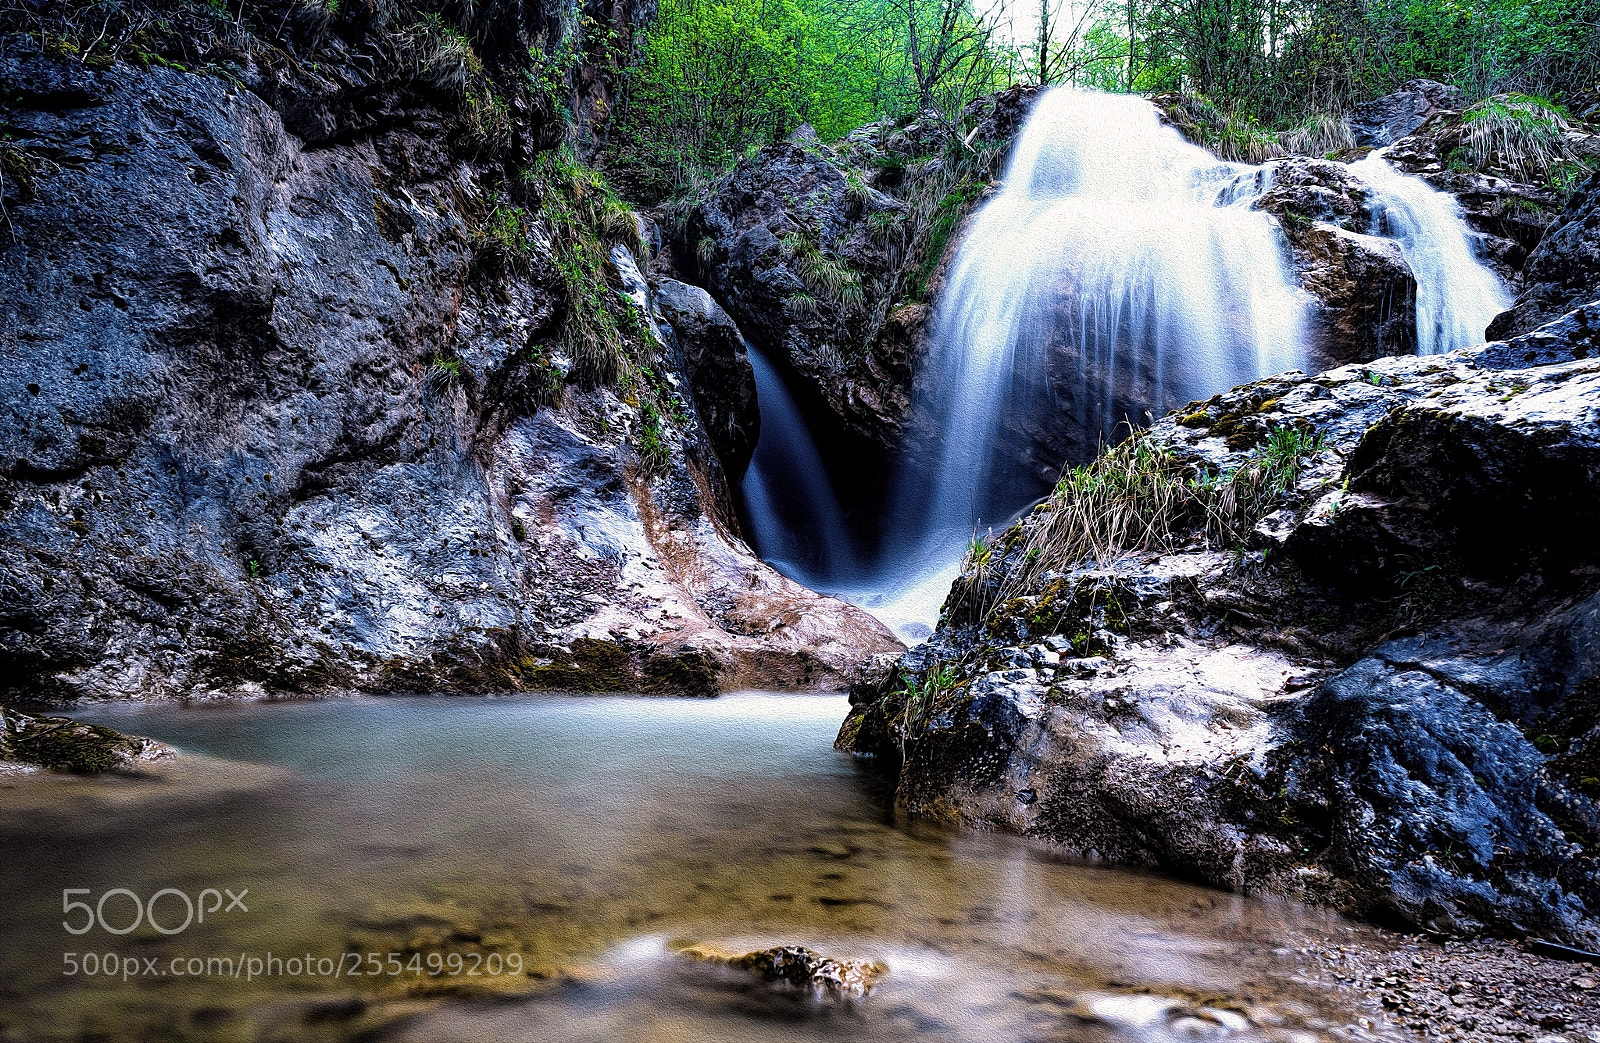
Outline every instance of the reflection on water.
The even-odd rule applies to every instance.
[[[0,950],[0,1038],[346,1038],[366,1032],[415,1040],[820,1039],[1363,1039],[1361,998],[1300,981],[1295,948],[1360,929],[1292,905],[1262,903],[1133,873],[1081,866],[1020,840],[896,828],[883,783],[829,746],[845,707],[842,697],[748,695],[699,702],[623,698],[365,699],[302,704],[103,708],[89,717],[200,753],[279,768],[233,788],[169,777],[120,784],[68,779],[49,800],[0,798],[0,897],[8,908]],[[679,940],[745,949],[797,942],[834,956],[884,959],[890,975],[863,1000],[824,1003],[672,955]],[[249,908],[166,937],[144,926],[128,935],[68,936],[61,927],[62,888],[131,890],[249,888]],[[372,969],[358,977],[64,977],[62,953],[94,949],[168,966],[173,957],[305,955]]]

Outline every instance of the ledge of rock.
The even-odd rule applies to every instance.
[[[65,717],[30,714],[0,706],[0,773],[7,768],[42,769],[73,774],[93,774],[136,771],[143,766],[175,757],[177,752],[169,746],[148,738],[126,735],[101,726],[85,724]]]
[[[1353,914],[1441,932],[1555,936],[1592,948],[1600,938],[1600,870],[1591,854],[1600,838],[1600,733],[1593,703],[1600,688],[1600,562],[1591,537],[1600,516],[1600,301],[1524,337],[1440,356],[1392,358],[1317,374],[1286,373],[1180,409],[1140,437],[1182,476],[1221,475],[1258,464],[1282,431],[1295,431],[1305,452],[1289,487],[1236,543],[1182,527],[1163,545],[1032,573],[1031,539],[1051,518],[1051,502],[994,541],[992,563],[957,580],[936,637],[856,686],[838,745],[874,757],[898,775],[897,802],[907,813],[1037,836],[1080,854],[1162,869],[1231,889],[1329,903]]]

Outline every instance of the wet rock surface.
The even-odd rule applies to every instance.
[[[787,945],[739,954],[704,945],[687,945],[677,949],[678,955],[689,960],[720,965],[746,972],[767,983],[791,987],[837,998],[866,996],[879,979],[888,973],[888,967],[882,961],[854,959],[842,960],[822,955],[804,946]]]
[[[1356,106],[1347,120],[1357,144],[1366,147],[1382,147],[1391,145],[1413,134],[1436,113],[1443,111],[1459,112],[1467,102],[1463,93],[1457,88],[1431,80],[1419,79],[1404,84],[1400,90]]]
[[[1600,771],[1593,768],[1597,570],[1590,541],[1600,496],[1599,364],[1593,359],[1599,306],[1586,307],[1531,336],[1447,355],[1383,360],[1315,375],[1284,374],[1184,408],[1153,427],[1149,443],[1198,474],[1228,474],[1286,427],[1315,440],[1291,491],[1239,546],[1208,548],[1201,539],[1047,574],[1007,602],[991,600],[1009,571],[1025,566],[1021,538],[997,538],[997,565],[957,581],[942,629],[886,677],[858,683],[838,744],[898,767],[898,803],[910,813],[1039,836],[1083,854],[1170,870],[1236,890],[1287,895],[1440,932],[1536,934],[1593,942],[1600,883],[1593,861]]]
[[[1376,236],[1369,188],[1339,163],[1297,157],[1274,162],[1270,168],[1270,184],[1253,206],[1276,216],[1291,248],[1300,283],[1317,302],[1310,339],[1314,369],[1368,361],[1386,355],[1410,354],[1416,350],[1415,279],[1397,242]]]
[[[14,147],[53,157],[9,215],[0,253],[0,671],[7,691],[34,699],[371,690],[468,691],[543,688],[707,694],[757,678],[779,686],[829,686],[859,653],[894,647],[871,617],[793,585],[759,562],[728,527],[727,480],[682,371],[667,354],[662,394],[682,405],[650,435],[660,444],[646,460],[647,420],[623,389],[576,381],[561,329],[572,306],[549,223],[532,214],[514,253],[483,231],[496,174],[457,149],[436,111],[420,103],[404,121],[376,120],[309,144],[295,132],[307,116],[303,98],[280,112],[273,90],[160,68],[69,66],[12,48],[0,60],[11,93],[6,114]],[[638,273],[624,248],[610,275]]]
[[[742,334],[733,320],[704,289],[670,279],[660,279],[655,291],[654,305],[675,334],[702,421],[729,479],[737,483],[747,466],[759,435],[760,418],[754,376]]]
[[[1523,275],[1523,286],[1513,307],[1495,318],[1488,329],[1491,337],[1502,338],[1527,332],[1600,295],[1600,171],[1579,187],[1528,258]]]

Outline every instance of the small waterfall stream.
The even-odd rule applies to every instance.
[[[759,348],[747,343],[762,419],[759,440],[741,486],[746,521],[754,547],[783,573],[812,588],[830,592],[842,576],[852,574],[855,567],[854,545],[845,523],[844,514],[807,421],[780,374]]]
[[[1450,195],[1436,190],[1419,178],[1399,172],[1384,159],[1384,150],[1377,150],[1350,166],[1351,172],[1374,189],[1378,224],[1372,233],[1397,240],[1417,283],[1416,312],[1418,354],[1435,354],[1481,343],[1490,320],[1511,305],[1511,297],[1501,280],[1478,259],[1474,237],[1464,222],[1459,205]]]
[[[1047,489],[1064,455],[1087,459],[1125,424],[1143,424],[1181,403],[1305,364],[1310,298],[1297,287],[1281,230],[1252,204],[1271,184],[1272,169],[1225,162],[1181,138],[1143,98],[1063,88],[1042,95],[1022,130],[999,189],[969,223],[938,302],[917,405],[925,444],[912,446],[882,525],[881,549],[872,563],[863,560],[810,429],[777,369],[751,348],[763,418],[761,439],[742,487],[752,540],[763,556],[803,583],[866,607],[908,641],[927,637],[972,534],[1001,526]],[[1434,353],[1478,343],[1489,320],[1510,302],[1501,280],[1478,260],[1476,242],[1453,198],[1390,166],[1379,151],[1349,167],[1374,190],[1375,234],[1397,240],[1416,278],[1419,352]],[[1048,468],[1031,464],[1028,456],[1049,458]]]

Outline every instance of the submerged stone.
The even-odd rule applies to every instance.
[[[747,972],[768,983],[804,989],[836,998],[865,996],[888,971],[887,965],[878,960],[840,959],[824,956],[806,947],[795,945],[780,946],[738,954],[707,945],[694,944],[677,949],[678,954],[686,959],[722,965]]]

